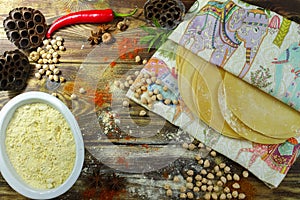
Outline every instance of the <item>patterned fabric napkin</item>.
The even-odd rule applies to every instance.
[[[246,168],[270,187],[277,187],[284,178],[298,156],[300,138],[291,138],[282,144],[259,144],[243,140],[233,139],[222,135],[208,126],[192,114],[183,101],[179,92],[176,71],[176,53],[178,46],[182,46],[202,58],[221,67],[278,99],[300,112],[300,85],[298,76],[300,72],[300,50],[299,46],[300,36],[300,26],[276,14],[239,1],[219,1],[197,0],[186,15],[185,19],[171,35],[166,43],[162,45],[141,71],[146,74],[155,74],[162,84],[151,83],[147,85],[148,92],[157,89],[171,100],[179,100],[178,104],[167,104],[162,101],[157,101],[150,106],[142,103],[140,98],[135,97],[135,91],[129,90],[127,96],[148,109],[160,115],[175,125],[180,127],[196,138],[220,153],[233,160]],[[141,79],[137,78],[134,84],[144,84]],[[167,86],[169,90],[165,93],[161,85]]]
[[[169,38],[206,60],[221,67],[282,101],[300,112],[300,29],[300,25],[289,20],[273,12],[261,9],[254,6],[237,1],[213,1],[205,0],[196,2],[191,12],[187,15],[186,19],[174,32]]]

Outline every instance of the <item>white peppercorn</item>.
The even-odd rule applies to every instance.
[[[210,180],[214,179],[214,175],[212,173],[208,173],[206,177],[209,179],[212,179]]]
[[[226,194],[222,193],[221,193],[219,197],[220,200],[225,200],[226,198]]]
[[[240,180],[240,178],[238,174],[234,174],[233,176],[233,180],[238,181]]]
[[[191,188],[192,190],[194,186],[193,183],[188,182],[187,184],[186,182],[186,188],[191,190]]]
[[[204,162],[203,158],[202,160],[201,158],[198,162],[198,164],[202,165]]]
[[[210,154],[213,158],[214,157],[217,155],[216,151],[211,151]]]
[[[158,85],[160,85],[162,83],[161,80],[158,79],[154,82]]]
[[[59,76],[55,75],[53,75],[53,80],[56,82],[60,81],[59,80]]]
[[[125,81],[124,84],[125,87],[128,88],[129,88],[130,85],[129,85],[128,81]]]
[[[48,76],[53,73],[49,70],[46,71],[46,76]]]
[[[206,200],[210,200],[211,198],[211,194],[209,193],[205,193],[204,198]]]
[[[139,116],[144,116],[148,113],[144,110],[141,110],[139,113]]]
[[[232,188],[237,189],[241,188],[240,187],[239,183],[235,182],[232,186]]]
[[[77,99],[77,95],[75,94],[71,94],[70,99],[73,100]]]
[[[41,69],[42,67],[42,65],[41,64],[37,64],[35,65],[36,69]]]
[[[43,39],[43,45],[45,46],[49,44],[49,40],[45,39],[44,41]],[[40,49],[41,51],[41,47],[39,47]],[[38,49],[37,50],[38,52]]]
[[[217,173],[216,171],[216,176],[221,177],[223,175],[222,171],[218,171]]]
[[[220,163],[219,166],[221,169],[225,168],[226,166],[226,164],[224,163]]]
[[[226,195],[227,199],[232,199],[232,195],[233,194],[229,193]]]
[[[171,196],[173,195],[172,191],[173,190],[169,189],[166,191],[166,195],[170,197]]]
[[[228,181],[231,181],[232,180],[232,176],[229,174],[227,174],[226,177]]]
[[[55,50],[58,50],[59,49],[58,45],[54,44],[53,46],[52,44],[52,48]]]
[[[152,95],[154,96],[151,96],[151,100],[156,101],[157,98],[156,95]]]
[[[141,61],[141,58],[138,54],[135,58],[135,62],[138,63]]]
[[[54,77],[51,73],[48,77],[51,82],[54,78]]]
[[[59,76],[59,80],[62,84],[62,82],[65,82],[65,78],[61,76],[60,78]]]
[[[165,99],[164,103],[167,105],[169,105],[171,102],[171,100],[169,99]]]
[[[61,41],[57,41],[56,44],[58,47],[62,46],[62,42]]]
[[[180,182],[180,180],[178,176],[174,176],[173,181],[176,183]]]
[[[125,107],[128,107],[129,106],[129,102],[126,100],[124,100],[122,104],[124,108]]]
[[[202,180],[202,176],[198,174],[195,176],[195,180],[198,181]]]
[[[241,193],[238,195],[238,199],[245,199],[246,197],[247,196],[243,193]]]
[[[41,69],[43,68],[39,69],[38,73],[39,72],[42,76],[45,72],[45,69]]]
[[[193,143],[190,143],[188,149],[189,147],[189,150],[193,151],[196,147]]]
[[[171,188],[169,184],[165,184],[164,187],[165,190],[167,190]]]
[[[200,181],[204,184],[207,184],[208,182],[209,181],[205,178],[204,178]]]
[[[201,159],[201,155],[200,154],[196,154],[195,156],[195,160],[199,161]]]
[[[59,46],[59,50],[62,51],[66,50],[65,49],[65,47],[63,46]]]
[[[189,199],[193,199],[194,198],[194,194],[191,192],[187,192],[187,198]]]
[[[212,180],[208,180],[207,183],[207,185],[213,185],[213,184]]]
[[[236,190],[232,192],[232,196],[233,198],[237,198],[238,196],[238,190],[237,192]]]
[[[61,36],[58,36],[55,38],[57,41],[61,41],[62,43],[63,39]]]
[[[220,179],[225,185],[227,183],[227,179],[223,176],[221,176]]]
[[[192,170],[188,170],[187,173],[187,175],[192,176],[194,175],[194,171]]]
[[[182,186],[180,188],[180,192],[185,193],[186,191],[186,187]]]
[[[186,142],[182,144],[182,146],[184,149],[188,149],[188,145],[189,147],[188,142],[187,144]]]
[[[192,177],[188,177],[187,176],[186,181],[191,183],[192,181],[193,183],[193,178]]]
[[[184,193],[180,193],[179,197],[182,199],[186,199],[187,197],[188,196]]]
[[[200,174],[205,175],[207,174],[207,171],[204,169],[203,168],[200,172]]]
[[[226,166],[224,169],[225,174],[226,173],[229,173],[231,170],[229,166]]]
[[[176,105],[178,104],[178,100],[174,99],[176,100],[172,100],[172,102],[175,106]]]
[[[244,178],[247,178],[249,176],[249,172],[247,171],[243,171],[242,174]]]
[[[212,185],[208,185],[210,186],[207,186],[207,191],[211,192],[213,190],[213,186]]]
[[[83,94],[87,91],[83,88],[80,88],[79,91],[79,93]]]
[[[207,189],[207,185],[202,185],[201,187],[201,191],[206,191]]]
[[[199,192],[200,190],[200,188],[198,187],[194,187],[193,190],[193,192]]]
[[[218,197],[217,193],[213,192],[211,195],[212,199],[217,200],[218,198]]]
[[[210,161],[206,159],[204,162],[204,163],[203,167],[206,168],[210,167]]]
[[[168,90],[168,87],[167,86],[163,86],[163,90],[166,91]]]
[[[156,96],[158,100],[163,100],[163,98],[162,94],[157,94],[157,96]]]
[[[219,180],[219,182],[218,180],[216,184],[218,184],[216,185],[221,187],[225,184],[223,182]]]
[[[41,74],[39,73],[35,73],[35,77],[38,79],[41,79]]]
[[[197,187],[201,187],[202,186],[202,182],[200,181],[196,181],[196,183],[195,183]]]
[[[53,71],[54,74],[56,75],[60,73],[60,70],[57,68],[56,67]]]
[[[54,58],[58,58],[58,53],[57,52],[53,52],[52,57]]]
[[[220,191],[220,187],[218,186],[214,186],[213,189],[213,191],[218,192]]]
[[[222,190],[226,193],[230,193],[230,188],[228,187],[226,187]]]

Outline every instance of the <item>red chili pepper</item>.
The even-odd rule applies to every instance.
[[[61,17],[54,21],[48,30],[46,36],[48,38],[50,38],[52,33],[61,28],[70,25],[84,23],[107,23],[112,21],[117,17],[126,17],[131,16],[135,14],[137,10],[137,7],[135,10],[128,14],[123,14],[114,12],[112,9],[98,10],[85,10],[72,13],[66,15]]]

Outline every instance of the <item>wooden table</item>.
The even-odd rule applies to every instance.
[[[183,152],[181,145],[170,146],[169,142],[175,138],[181,136],[180,142],[189,141],[180,130],[156,115],[149,113],[144,117],[139,116],[140,106],[131,102],[130,109],[121,110],[125,92],[114,93],[111,100],[111,93],[107,93],[109,85],[116,80],[121,80],[129,74],[141,68],[142,65],[136,63],[133,56],[122,60],[116,52],[106,52],[107,47],[103,45],[90,45],[87,40],[90,35],[90,30],[97,30],[97,25],[83,24],[62,29],[55,34],[64,37],[66,50],[62,52],[60,62],[58,66],[67,81],[60,84],[56,84],[45,79],[38,80],[34,77],[35,69],[33,69],[26,88],[23,92],[30,91],[42,91],[56,96],[68,105],[77,118],[82,130],[86,147],[86,155],[83,170],[78,180],[70,190],[56,199],[176,199],[175,195],[171,198],[167,197],[164,185],[172,182],[171,178],[175,174],[188,169],[195,164],[194,157],[197,152],[208,153],[209,149],[203,148],[199,150],[190,151],[186,150],[180,157],[169,152]],[[79,9],[95,8],[99,9],[110,7],[117,11],[127,13],[135,7],[139,8],[138,13],[130,19],[131,23],[128,30],[122,33],[117,30],[113,32],[116,38],[116,44],[125,38],[133,39],[138,36],[129,31],[146,24],[142,13],[145,0],[129,0],[125,1],[109,0],[63,0],[55,1],[47,0],[43,1],[35,0],[0,1],[0,17],[1,21],[5,19],[9,11],[16,7],[27,6],[40,10],[45,16],[49,24],[58,17],[68,12]],[[279,187],[275,189],[271,189],[251,174],[248,179],[243,179],[243,190],[247,195],[247,199],[300,199],[300,161],[298,160]],[[94,94],[90,90],[91,85],[87,84],[85,79],[79,80],[80,74],[84,76],[84,69],[90,68],[94,69],[95,66],[101,76],[95,87],[99,95],[104,95],[104,100],[99,107],[89,103]],[[262,1],[258,4],[277,11],[296,21],[300,18],[298,16],[299,0],[285,6],[281,5],[279,0],[273,1]],[[119,110],[118,115],[122,124],[128,124],[121,127],[121,132],[102,134],[100,130],[104,130],[103,118],[98,116],[107,117],[110,112],[109,107],[112,100],[114,104],[113,109]],[[150,159],[142,156],[141,152],[151,153],[165,147],[169,146],[166,154],[162,153],[154,162],[161,163],[168,158],[173,161],[164,166],[159,165],[155,171],[149,172],[146,167]],[[0,199],[26,199],[10,188],[0,175]],[[0,37],[1,53],[17,48],[8,41],[1,22]],[[213,157],[208,154],[208,159],[223,161],[237,173],[241,173],[243,169],[236,164],[220,155]],[[123,169],[131,165],[125,157],[130,155],[123,152],[129,152],[137,158],[133,158],[143,169],[137,167],[135,173],[117,169]],[[0,107],[19,93],[17,92],[0,91]],[[149,58],[153,52],[148,53],[145,48],[137,53],[143,58]],[[133,126],[139,137],[131,137],[128,133]],[[123,184],[111,186],[112,180],[125,180]],[[187,9],[193,4],[194,0],[183,0]],[[101,155],[101,151],[109,150],[119,148],[111,154]],[[77,100],[71,101],[70,97],[75,92],[78,96]],[[79,88],[85,88],[86,94],[79,93]],[[95,116],[99,119],[98,124],[94,124]],[[88,73],[94,73],[91,69]],[[258,1],[248,1],[254,3]]]

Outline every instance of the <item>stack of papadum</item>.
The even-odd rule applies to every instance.
[[[291,137],[300,136],[300,113],[266,93],[229,73],[202,59],[179,45],[177,55],[176,62],[178,73],[178,83],[181,95],[185,103],[193,113],[209,126],[225,136],[238,139],[245,139],[256,143],[269,144],[274,144],[281,143]]]

